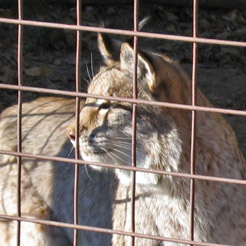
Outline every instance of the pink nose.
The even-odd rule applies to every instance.
[[[74,141],[75,139],[75,129],[73,127],[69,127],[66,129],[66,133],[69,138]]]

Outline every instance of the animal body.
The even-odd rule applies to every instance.
[[[73,223],[73,207],[74,165],[60,162],[45,161],[28,158],[22,158],[21,179],[21,215],[26,218],[49,220],[69,223]],[[22,151],[25,153],[37,154],[70,158],[74,158],[73,148],[65,133],[67,127],[74,115],[75,101],[71,99],[49,97],[45,98],[40,98],[28,103],[23,103],[22,128]],[[80,167],[79,173],[80,177],[79,184],[79,224],[108,228],[112,227],[108,218],[111,218],[110,201],[110,183],[115,178],[109,173],[105,172],[102,174],[95,172],[89,168]],[[42,225],[33,223],[21,222],[21,246],[33,245],[38,246],[71,246],[73,241],[73,230]],[[0,214],[11,215],[17,215],[17,161],[16,157],[5,155],[0,155],[0,193],[1,197],[0,208]],[[0,124],[0,150],[17,151],[16,130],[16,117],[17,107],[13,106],[2,112]],[[0,219],[0,246],[12,246],[16,245],[17,225],[15,221],[6,220]],[[103,241],[106,245],[110,245],[111,235],[84,232],[79,230],[78,237],[78,245],[99,246]]]
[[[79,210],[79,223],[81,224],[131,232],[131,172],[116,168],[120,165],[132,166],[131,150],[132,132],[132,103],[97,99],[88,97],[80,113],[79,134],[80,154],[83,160],[114,164],[116,169],[110,170],[97,166],[80,167]],[[186,173],[190,173],[191,111],[138,104],[136,116],[136,166],[150,169]],[[179,239],[190,239],[189,219],[190,203],[190,179],[150,173],[136,172],[135,211],[135,232]],[[242,246],[246,244],[246,210],[246,187],[218,182],[201,181],[195,180],[194,240],[210,243],[217,243]],[[73,223],[73,164],[58,163],[22,158],[22,212],[23,216]],[[73,145],[75,141],[75,124],[70,122],[73,114],[74,104],[73,99],[43,98],[23,105],[23,152],[68,157],[72,147],[66,139],[64,132],[68,124],[67,132]],[[234,132],[221,115],[216,113],[196,112],[196,139],[195,157],[197,174],[241,179],[245,179],[245,161],[239,149]],[[162,55],[140,51],[138,55],[137,77],[138,97],[142,99],[185,104],[191,104],[191,82],[177,63]],[[129,44],[109,39],[99,34],[99,48],[106,64],[89,84],[88,93],[100,95],[132,98],[133,64],[134,51]],[[22,222],[22,246],[30,242],[32,245],[65,246],[72,245],[73,234],[72,230],[44,226]],[[0,181],[1,197],[0,214],[16,215],[16,158],[1,154],[1,177]],[[0,129],[0,150],[16,150],[16,106],[8,108],[1,114]],[[80,231],[78,245],[103,245],[126,246],[131,245],[132,238],[116,234],[102,234]],[[0,239],[1,245],[15,245],[15,222],[0,220]],[[135,246],[179,246],[185,244],[135,237]],[[197,105],[211,106],[207,98],[197,89]]]

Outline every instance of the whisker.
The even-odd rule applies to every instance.
[[[94,75],[93,62],[93,53],[91,53],[91,70],[93,78],[95,75]]]
[[[90,82],[92,79],[92,78],[88,68],[88,64],[86,63],[87,76],[88,75]]]
[[[115,164],[119,162],[113,157],[115,156],[111,155],[113,154],[107,153],[109,157],[113,160],[114,163],[115,161]]]
[[[131,142],[125,141],[121,141],[115,140],[117,141],[107,141],[107,142],[115,144],[115,143],[120,144],[125,146],[129,146],[130,147],[132,145]]]
[[[101,147],[101,149],[107,154],[110,152],[105,149],[106,148]]]
[[[131,138],[129,137],[114,137],[111,139],[118,139],[127,140],[131,141]]]
[[[129,155],[124,152],[119,150],[120,149],[114,148],[113,151],[115,151],[119,153],[120,153],[125,156],[130,157]]]
[[[129,165],[127,161],[126,163],[126,161],[115,154],[111,152],[110,154],[109,152],[109,156],[111,156],[111,157],[116,163],[120,164],[122,163],[126,165]],[[119,161],[117,161],[118,158]],[[120,163],[119,162],[120,160]]]
[[[95,183],[95,180],[90,176],[87,165],[84,165],[85,170],[88,178],[93,182]]]
[[[110,147],[116,148],[117,147],[128,150],[131,150],[131,145],[127,146],[129,145],[117,144],[119,143],[110,144],[112,143],[108,143],[106,144]]]
[[[132,150],[132,146],[131,144],[127,145],[122,144],[118,144],[118,142],[114,143],[109,143],[108,141],[107,145],[112,148],[115,149],[117,148],[119,151],[119,147],[121,149],[130,150],[130,151]],[[145,154],[146,153],[142,150],[138,148],[135,150],[139,153],[141,153]]]
[[[131,141],[125,141],[112,138],[110,138],[106,139],[112,142],[123,143],[121,144],[131,145]]]
[[[87,79],[85,79],[86,84],[89,85],[90,83],[91,82]]]
[[[117,163],[117,161],[111,154],[111,153],[104,148],[102,147],[101,149],[115,162]]]
[[[128,144],[131,144],[132,141],[131,141],[131,139],[126,139],[124,140],[124,139],[118,139],[116,138],[116,139],[112,139],[112,140],[116,140],[117,142],[119,142],[119,143],[128,143]],[[126,141],[127,140],[127,141]]]
[[[88,171],[87,165],[84,165],[85,170],[88,177],[92,182],[96,182],[95,181],[90,175]],[[68,154],[68,158],[70,156],[74,149],[74,148],[73,144],[72,147],[71,146],[70,150]]]
[[[131,146],[128,146],[120,144],[111,144],[113,145],[109,144],[109,146],[116,148],[114,147],[119,147],[126,150],[131,150],[132,149]]]
[[[70,151],[69,151],[67,156],[69,157],[72,153],[74,148],[73,144],[70,149]]]
[[[107,154],[110,158],[112,158],[113,161],[117,163],[119,163],[117,160],[117,159],[121,161],[121,163],[128,165],[129,165],[126,161],[118,156],[112,152],[107,151],[106,149],[102,148]]]

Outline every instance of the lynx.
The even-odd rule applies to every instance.
[[[132,172],[116,167],[132,165],[132,107],[131,103],[98,99],[87,97],[80,114],[79,135],[80,156],[86,161],[114,164],[116,169],[108,169],[93,165],[80,167],[79,175],[79,224],[123,231],[131,231],[131,192]],[[138,104],[136,122],[136,166],[153,170],[190,173],[191,111]],[[185,178],[136,171],[135,210],[135,233],[178,239],[190,239],[189,219],[190,203],[190,180]],[[246,244],[246,217],[245,213],[246,197],[246,187],[218,182],[195,180],[194,240],[209,243],[217,243],[242,246]],[[73,164],[22,158],[21,207],[22,216],[25,217],[73,223],[73,201],[74,169]],[[66,129],[71,141],[75,146],[75,125],[71,120],[74,113],[74,103],[73,99],[53,98],[43,98],[23,104],[22,137],[23,152],[27,153],[66,157],[73,157],[72,148],[64,133]],[[239,149],[234,132],[221,115],[216,113],[196,112],[195,170],[196,174],[241,179],[245,179],[245,161]],[[139,51],[138,55],[137,76],[138,98],[142,99],[191,105],[191,83],[182,68],[174,61],[163,55]],[[106,63],[88,85],[88,93],[104,96],[132,98],[133,65],[134,51],[130,44],[110,39],[103,35],[99,35],[99,49]],[[73,244],[73,231],[69,229],[41,225],[34,223],[21,222],[21,246],[28,245],[68,246]],[[0,214],[16,215],[17,207],[17,158],[9,155],[1,155],[0,189],[1,193]],[[184,244],[159,240],[152,240],[139,237],[132,238],[118,234],[101,234],[80,230],[78,237],[78,246],[108,245],[121,246],[131,245],[131,240],[135,240],[135,246],[180,246]],[[6,109],[1,115],[0,128],[0,150],[16,151],[16,116],[17,106]],[[14,246],[16,241],[16,222],[2,219],[0,223],[0,244]],[[197,89],[197,105],[212,106],[205,96]]]
[[[131,179],[132,172],[116,168],[118,165],[131,166],[132,116],[132,104],[124,102],[111,101],[91,98],[87,99],[81,112],[80,131],[80,152],[83,160],[115,164],[115,174],[119,181],[113,206],[113,230],[131,231]],[[191,112],[184,110],[138,104],[137,109],[136,136],[136,166],[150,169],[186,173],[190,173]],[[135,232],[166,237],[184,239],[190,239],[189,215],[190,203],[189,197],[190,183],[188,179],[142,172],[136,172],[135,214]],[[246,245],[245,231],[246,227],[246,187],[216,182],[196,181],[195,185],[194,240],[212,243],[221,243],[235,245]],[[245,161],[239,149],[235,135],[232,129],[220,114],[213,113],[197,112],[196,123],[197,123],[195,149],[196,174],[240,179],[245,179]],[[191,105],[191,83],[182,68],[175,62],[163,55],[140,51],[138,55],[137,76],[138,98],[150,101],[159,101]],[[132,98],[133,65],[134,55],[133,48],[129,44],[111,40],[101,35],[99,39],[99,47],[107,65],[94,77],[88,88],[88,93],[106,96],[112,96]],[[182,245],[177,243],[143,239],[136,237],[135,241],[137,246],[176,245]],[[131,245],[132,238],[114,234],[111,245]],[[197,105],[212,106],[208,99],[197,89]],[[74,143],[74,125],[68,129],[70,137]],[[93,169],[103,169],[93,165]]]

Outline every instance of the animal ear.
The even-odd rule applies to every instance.
[[[100,52],[104,59],[107,65],[112,65],[115,61],[119,61],[120,59],[120,50],[122,42],[118,40],[110,38],[109,36],[105,34],[99,33],[98,36],[98,45]]]
[[[156,75],[154,70],[154,66],[151,63],[150,58],[145,55],[144,54],[139,52],[138,54],[137,75],[138,79],[143,81],[143,82],[147,83],[149,90],[153,92],[155,91],[158,85],[158,83]],[[120,60],[121,69],[123,70],[127,70],[129,73],[133,73],[134,69],[134,51],[132,47],[127,43],[123,43],[121,47]]]

